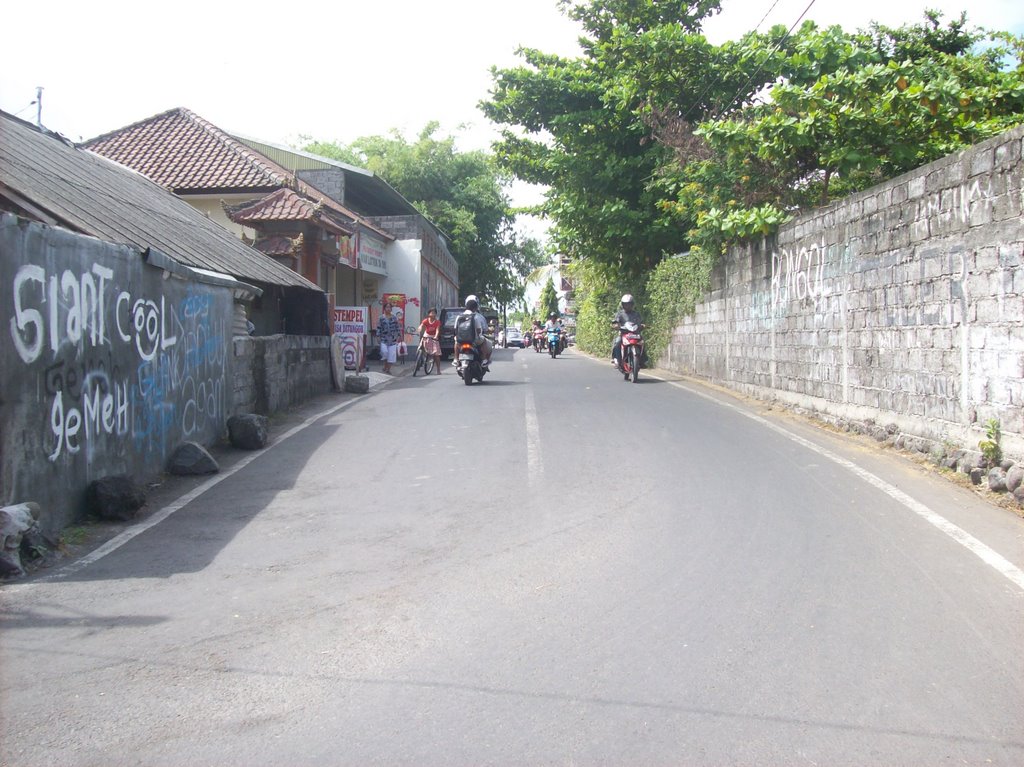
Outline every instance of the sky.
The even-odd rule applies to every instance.
[[[576,55],[579,28],[559,12],[557,0],[314,0],[282,6],[212,0],[153,3],[119,0],[39,0],[8,3],[0,16],[0,109],[34,122],[36,87],[42,86],[42,124],[78,142],[176,107],[186,107],[224,130],[279,144],[296,144],[302,136],[343,143],[396,128],[411,138],[430,120],[439,121],[443,132],[456,135],[463,150],[487,148],[497,134],[476,107],[491,88],[490,68],[516,66],[519,45],[566,56]],[[925,6],[956,16],[967,6],[973,24],[1024,33],[1024,1],[1016,0],[900,0],[814,0],[806,18],[850,28],[864,27],[873,19],[892,25],[920,20]],[[741,36],[770,12],[762,27],[796,22],[812,0],[722,0],[723,12],[706,23],[705,31],[714,43]],[[537,192],[520,185],[512,196],[519,205],[536,200]]]

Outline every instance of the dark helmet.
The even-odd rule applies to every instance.
[[[477,297],[474,295],[469,295],[465,301],[465,308],[470,310],[475,311],[479,309],[479,303]]]

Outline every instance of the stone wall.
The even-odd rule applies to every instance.
[[[137,250],[0,214],[0,426],[0,505],[36,500],[43,507],[42,528],[53,533],[77,519],[83,511],[85,489],[91,481],[110,475],[128,475],[141,484],[161,474],[173,450],[185,440],[208,444],[220,439],[231,402],[229,346],[232,321],[232,289],[199,279],[184,279],[147,263]]]
[[[330,368],[330,336],[306,336],[274,335],[270,336],[235,337],[233,343],[233,410],[234,414],[251,413],[270,415],[301,403],[312,397],[330,392],[332,388]]]
[[[755,396],[774,399],[839,418],[890,426],[909,435],[975,448],[990,418],[1000,421],[1006,453],[1024,458],[1024,243],[1022,145],[1024,126],[1019,128],[825,208],[812,211],[783,227],[773,240],[731,251],[713,274],[712,289],[695,314],[676,329],[662,364],[673,371],[705,378]]]

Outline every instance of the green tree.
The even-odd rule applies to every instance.
[[[541,291],[539,299],[541,310],[545,319],[552,313],[560,314],[557,294],[552,276],[549,276],[547,281]]]
[[[592,321],[595,344],[602,339],[600,323],[610,286],[642,284],[651,301],[652,333],[665,333],[704,291],[716,259],[730,243],[771,233],[796,209],[860,190],[1006,129],[1024,118],[1024,38],[969,28],[965,15],[944,24],[940,13],[926,12],[923,22],[892,29],[876,24],[857,32],[805,23],[796,31],[780,26],[715,47],[700,33],[703,20],[718,9],[717,1],[642,0],[560,0],[565,11],[584,25],[580,58],[567,60],[531,50],[521,51],[526,67],[494,71],[492,98],[481,108],[505,130],[496,150],[501,165],[521,178],[552,187],[542,211],[553,220],[557,247],[574,259],[581,326]],[[661,260],[688,249],[687,258]]]
[[[410,142],[397,131],[381,136],[362,137],[347,145],[318,141],[307,141],[303,148],[311,152],[369,169],[387,181],[451,238],[453,255],[459,264],[461,293],[479,295],[482,301],[508,304],[522,292],[523,279],[543,258],[537,240],[522,237],[514,230],[515,216],[507,192],[509,177],[500,171],[489,154],[481,151],[460,152],[456,149],[454,137],[437,137],[438,123],[427,124],[414,141]]]

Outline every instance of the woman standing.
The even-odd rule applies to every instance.
[[[378,322],[377,335],[380,345],[382,365],[382,373],[390,374],[391,366],[396,362],[398,349],[402,335],[402,330],[397,318],[393,316],[391,303],[386,301],[383,304],[383,314]]]
[[[418,331],[422,336],[425,353],[434,358],[434,367],[436,374],[441,375],[440,320],[437,318],[437,310],[432,308],[428,312],[427,316],[420,324]]]

